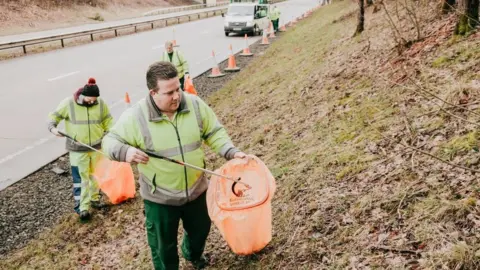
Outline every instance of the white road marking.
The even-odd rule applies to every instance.
[[[152,49],[153,50],[164,48],[165,45],[156,45],[158,46],[153,46]]]
[[[195,63],[197,65],[198,65],[204,62],[212,59],[212,56],[211,56],[207,58],[206,58]]]
[[[54,135],[40,139],[31,145],[28,146],[24,148],[1,159],[0,160],[0,165],[17,157],[31,150],[36,147],[41,145],[55,138],[57,138]],[[124,99],[121,99],[110,106],[110,108],[113,108],[123,103],[124,103]],[[135,95],[130,95],[130,98],[137,96],[139,94],[133,94]]]
[[[41,145],[52,139],[52,137],[44,138],[43,138],[37,141],[33,144],[24,148],[24,149],[18,151],[5,157],[1,159],[0,160],[0,164],[2,164],[24,153],[32,149],[37,146]]]
[[[48,80],[49,82],[64,78],[78,73],[81,71],[74,71],[76,72],[71,72],[66,74],[60,75],[60,76],[49,79]]]

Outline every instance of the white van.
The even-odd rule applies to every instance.
[[[227,14],[223,15],[224,17],[224,29],[226,37],[231,33],[245,34],[254,35],[258,35],[262,34],[263,30],[269,26],[269,21],[268,17],[270,10],[270,5],[266,4],[246,3],[231,3],[228,8]]]

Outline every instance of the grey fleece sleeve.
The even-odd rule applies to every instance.
[[[54,121],[48,121],[47,123],[47,127],[50,132],[51,132],[52,129],[57,127],[57,123]]]
[[[233,159],[235,154],[238,152],[240,152],[240,150],[235,147],[231,147],[226,153],[225,155],[225,159],[229,160]]]
[[[231,142],[229,142],[222,146],[222,147],[220,150],[219,154],[227,160],[230,160],[234,158],[235,153],[240,152],[240,150],[235,147]]]
[[[103,149],[109,157],[113,160],[121,162],[126,162],[126,158],[128,149],[132,147],[127,144],[117,135],[110,132],[102,139],[102,147]]]

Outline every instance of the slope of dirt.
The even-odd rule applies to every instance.
[[[222,88],[207,98],[237,145],[246,152],[258,155],[269,167],[277,180],[277,190],[273,202],[273,240],[264,250],[252,256],[238,256],[232,253],[216,229],[209,236],[206,251],[212,259],[213,269],[479,269],[480,227],[479,189],[478,121],[480,117],[478,98],[480,94],[480,44],[478,32],[465,38],[451,37],[455,20],[454,15],[439,16],[427,2],[415,11],[419,17],[420,41],[397,47],[384,7],[375,14],[368,8],[366,30],[361,36],[352,38],[356,22],[355,5],[349,1],[339,1],[322,8],[287,32]],[[149,250],[145,242],[141,201],[137,200],[87,226],[64,222],[23,249],[13,253],[0,263],[0,268],[63,265],[67,268],[151,269]],[[409,23],[410,16],[401,9],[392,16],[398,18],[396,29],[408,42],[419,33]],[[209,153],[210,167],[218,167],[224,162]],[[57,247],[66,251],[62,254],[56,254]],[[72,239],[59,235],[75,235]]]
[[[126,0],[115,0],[111,1],[103,0],[73,0],[65,1],[43,0],[7,0],[5,1],[0,1],[0,36],[18,34],[73,26],[104,21],[109,21],[137,17],[141,17],[143,13],[155,9],[194,4],[199,4],[191,0],[138,0],[134,1]]]

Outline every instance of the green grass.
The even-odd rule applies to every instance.
[[[479,149],[478,148],[479,141],[480,137],[480,132],[476,131],[460,136],[456,136],[452,138],[441,146],[441,155],[446,158],[451,160],[452,159],[459,154],[464,153],[471,151],[475,148]]]

